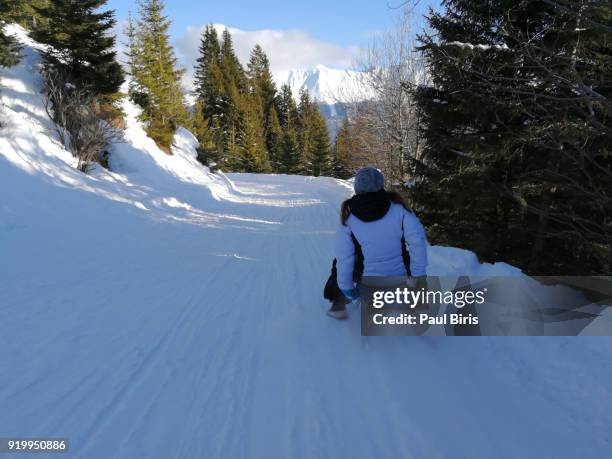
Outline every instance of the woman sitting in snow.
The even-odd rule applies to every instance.
[[[426,275],[427,261],[427,241],[423,227],[415,214],[410,211],[397,193],[385,191],[383,174],[372,166],[358,170],[354,184],[355,196],[343,202],[341,209],[341,222],[336,233],[336,258],[333,263],[332,273],[325,287],[324,296],[333,303],[327,314],[337,319],[346,318],[346,305],[359,297],[359,284],[368,281],[369,276],[409,276],[418,277]]]

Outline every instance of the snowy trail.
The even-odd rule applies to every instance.
[[[281,222],[283,229],[243,231],[231,228],[205,229],[189,224],[139,224],[139,239],[126,229],[137,225],[128,220],[87,242],[86,259],[66,259],[62,268],[24,266],[23,277],[3,272],[15,287],[8,302],[2,301],[0,333],[3,345],[0,399],[10,418],[0,417],[0,431],[7,434],[62,435],[72,439],[75,457],[450,457],[458,450],[487,458],[508,450],[508,457],[546,457],[552,444],[568,457],[584,456],[587,439],[604,449],[610,446],[604,432],[610,417],[596,400],[581,392],[584,387],[600,391],[600,400],[609,400],[609,365],[596,368],[581,359],[584,352],[604,363],[610,343],[604,340],[533,340],[369,338],[364,347],[355,310],[347,323],[331,322],[319,308],[320,287],[327,273],[338,202],[326,202],[326,183],[313,189],[306,179],[269,176],[259,190],[251,176],[231,176],[237,186],[262,193],[272,184],[281,200],[287,187],[322,201],[297,213],[293,207],[266,206],[259,209],[259,218]],[[61,260],[66,248],[61,243],[56,252],[31,239],[32,251],[46,253],[45,259]],[[575,370],[572,388],[556,387],[556,381],[565,381],[567,370]],[[63,239],[76,243],[80,237],[62,225]],[[532,417],[532,412],[547,413],[543,418]],[[95,276],[95,285],[83,281]]]
[[[325,178],[238,174],[212,175],[194,160],[193,137],[186,130],[178,133],[172,157],[158,150],[135,120],[136,108],[126,102],[127,140],[112,151],[113,172],[97,170],[89,177],[75,171],[72,157],[52,137],[38,92],[36,45],[16,31],[25,45],[22,64],[2,72],[0,151],[0,421],[0,436],[57,436],[71,439],[71,458],[269,458],[604,457],[612,448],[609,432],[612,421],[612,342],[607,339],[512,339],[360,338],[358,310],[344,323],[325,317],[320,292],[329,271],[339,204],[351,191],[346,182]],[[480,265],[469,251],[431,246],[429,274],[507,273],[513,269],[504,264]]]

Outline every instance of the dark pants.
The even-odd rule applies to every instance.
[[[344,297],[338,285],[337,278],[337,260],[334,258],[332,265],[331,273],[324,287],[324,298],[331,302]],[[355,244],[355,262],[353,272],[353,282],[359,283],[363,274],[364,266],[364,259],[360,244],[352,234],[353,243]]]
[[[337,270],[336,266],[337,262],[335,258],[333,261],[331,273],[325,285],[324,290],[324,298],[332,302],[340,298],[344,298],[344,296],[340,289],[338,285],[337,278]],[[361,259],[361,268],[359,271],[357,268],[357,261],[355,264],[355,268],[353,274],[353,281],[356,283],[360,283],[363,272],[363,256]]]

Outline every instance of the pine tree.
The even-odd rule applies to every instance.
[[[432,33],[421,36],[421,50],[428,61],[434,86],[417,91],[418,103],[423,115],[423,132],[427,143],[417,185],[413,191],[414,202],[421,210],[426,224],[437,227],[436,242],[465,247],[475,251],[485,260],[506,260],[534,274],[580,274],[610,272],[611,234],[606,228],[612,204],[611,156],[612,132],[608,127],[612,116],[612,46],[609,38],[612,7],[604,2],[588,2],[569,0],[562,2],[472,2],[465,0],[445,1],[446,12],[429,14]]]
[[[294,100],[290,85],[284,84],[281,88],[279,96],[277,98],[277,111],[280,123],[283,128],[293,127],[297,124],[298,113],[296,104]]]
[[[223,135],[223,145],[224,157],[223,166],[228,166],[234,168],[241,162],[237,159],[241,154],[240,144],[241,138],[241,133],[244,128],[245,116],[243,108],[242,94],[234,82],[225,80],[225,90],[226,94],[222,108],[221,120],[221,124]]]
[[[269,60],[260,45],[256,45],[252,51],[248,65],[247,75],[250,89],[252,95],[255,99],[255,103],[261,108],[261,114],[263,121],[263,127],[267,153],[271,164],[275,164],[274,168],[278,167],[278,158],[280,154],[280,142],[281,132],[275,105],[277,93],[276,87],[271,74]]]
[[[350,165],[350,157],[352,152],[353,144],[351,137],[351,124],[348,117],[345,117],[335,139],[333,159],[332,176],[346,180],[352,176],[352,172]]]
[[[273,170],[278,171],[282,170],[283,135],[283,130],[280,124],[275,106],[273,105],[270,110],[268,120],[268,125],[266,131],[266,145],[268,153],[269,161]]]
[[[139,19],[135,35],[136,41],[135,48],[139,51],[130,64],[137,91],[142,96],[136,100],[143,108],[141,118],[147,125],[147,133],[161,147],[168,150],[172,142],[175,131],[181,123],[186,123],[188,118],[181,87],[181,80],[184,70],[179,68],[172,47],[169,42],[168,29],[170,25],[169,19],[163,15],[164,4],[163,0],[144,0],[139,6]]]
[[[14,12],[21,6],[22,2],[13,0],[4,0],[0,2],[0,66],[4,66],[6,67],[14,65],[18,62],[19,54],[19,49],[18,45],[14,39],[6,35],[3,30],[3,26],[10,21],[14,19]]]
[[[298,146],[300,158],[300,173],[305,173],[309,175],[313,173],[312,155],[313,143],[313,124],[314,112],[308,89],[301,89],[299,96],[297,126]]]
[[[238,143],[233,160],[233,169],[244,172],[268,172],[270,167],[265,146],[265,141],[260,109],[252,98],[246,97],[242,100],[243,105],[239,108],[243,116]]]
[[[224,112],[228,105],[228,98],[225,92],[224,80],[221,68],[221,58],[220,45],[216,29],[212,24],[206,26],[202,34],[198,57],[195,69],[194,87],[198,103],[195,108],[196,112],[196,119],[206,123],[206,127],[200,126],[198,132],[207,131],[207,138],[203,139],[198,138],[202,144],[211,141],[213,145],[207,149],[214,162],[219,165],[227,165],[228,159],[225,153]]]
[[[206,26],[202,34],[199,50],[199,57],[197,58],[194,76],[194,86],[197,97],[203,100],[209,100],[215,96],[211,95],[212,89],[210,86],[211,72],[211,66],[220,64],[221,55],[220,52],[220,46],[216,30],[212,24]]]
[[[297,130],[292,125],[283,129],[281,165],[278,171],[288,174],[297,174],[301,172],[301,160],[298,142],[298,137]]]
[[[272,77],[269,60],[267,56],[260,45],[256,45],[251,53],[247,74],[252,90],[258,94],[262,99],[263,113],[267,122],[270,117],[270,112],[274,106],[277,94],[276,85]]]
[[[203,164],[213,169],[217,166],[222,153],[219,149],[220,142],[217,137],[219,130],[215,130],[214,124],[205,118],[204,111],[201,100],[197,98],[194,108],[192,118],[192,126],[193,132],[199,142],[198,155],[198,160]]]
[[[312,148],[310,156],[311,170],[312,175],[317,176],[327,176],[332,175],[333,169],[330,140],[325,120],[320,113],[317,106],[312,123]]]
[[[116,59],[116,52],[114,51],[115,39],[109,32],[115,24],[114,11],[96,12],[106,4],[107,0],[50,0],[46,5],[35,7],[35,11],[42,19],[32,31],[32,38],[49,46],[43,54],[46,67],[66,73],[71,82],[78,87],[90,90],[96,94],[107,95],[116,93],[124,80],[122,69]]]
[[[300,172],[301,160],[298,144],[298,136],[297,132],[298,124],[298,112],[290,86],[285,84],[281,88],[280,94],[277,98],[277,109],[279,121],[282,131],[281,154],[278,161],[279,164],[278,171],[289,174],[295,174]]]
[[[127,62],[127,72],[130,77],[129,84],[128,93],[131,99],[137,103],[142,103],[146,98],[145,89],[138,86],[139,83],[138,78],[141,61],[140,59],[142,50],[137,27],[132,15],[131,10],[129,10],[127,23],[124,32],[127,40],[124,44],[126,48],[124,52]]]
[[[222,71],[227,82],[236,86],[243,94],[247,89],[245,72],[236,55],[233,45],[233,40],[231,34],[228,29],[225,29],[222,34],[222,42],[220,55]]]
[[[315,101],[311,97],[307,90],[303,89],[300,94],[300,101],[298,109],[298,147],[300,152],[301,162],[301,172],[311,175],[329,175],[331,172],[331,151],[329,139],[329,134],[324,120]]]
[[[223,42],[221,46],[220,61],[220,72],[222,88],[222,97],[216,103],[220,119],[220,125],[224,136],[223,145],[223,150],[227,156],[224,161],[224,166],[231,166],[237,164],[236,158],[241,154],[241,147],[240,142],[246,116],[243,99],[247,90],[245,73],[235,53],[230,32],[226,28],[222,35]]]

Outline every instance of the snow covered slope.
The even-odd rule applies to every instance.
[[[284,84],[288,84],[291,88],[295,98],[299,99],[299,94],[302,89],[307,89],[309,92],[318,102],[331,105],[338,103],[353,103],[372,98],[373,96],[370,89],[364,83],[363,76],[360,72],[349,70],[334,69],[321,65],[317,65],[314,69],[306,70],[294,70],[283,72],[278,72],[273,75],[278,87]]]
[[[1,70],[0,153],[0,436],[57,436],[71,439],[71,458],[408,458],[467,457],[602,458],[612,450],[609,428],[612,423],[612,343],[606,339],[454,339],[360,338],[357,311],[343,324],[324,316],[320,289],[328,273],[339,202],[351,192],[346,182],[325,178],[238,174],[214,175],[195,161],[194,138],[185,130],[178,131],[172,156],[164,155],[146,135],[136,120],[137,108],[125,101],[128,124],[125,143],[113,147],[111,172],[100,169],[88,176],[75,171],[73,158],[55,141],[39,93],[37,46],[16,27],[11,30],[26,44],[21,65]],[[431,274],[517,273],[506,264],[479,265],[473,254],[456,248],[430,247]]]

